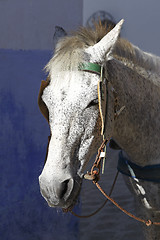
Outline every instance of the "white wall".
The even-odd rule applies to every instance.
[[[63,26],[67,30],[71,30],[82,24],[82,0],[19,0],[0,0],[0,48],[9,49],[52,49],[52,41],[54,30],[55,25]]]
[[[160,56],[160,31],[159,27],[160,17],[160,1],[158,0],[101,0],[83,0],[83,24],[85,24],[89,16],[94,12],[99,10],[103,10],[112,14],[116,21],[118,21],[122,18],[126,19],[123,27],[122,36],[126,38],[139,47],[144,50],[150,52],[154,53]]]

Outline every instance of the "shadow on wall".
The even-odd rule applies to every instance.
[[[51,56],[50,51],[22,51],[0,50],[0,68],[1,76],[0,99],[0,127],[1,125],[0,144],[1,148],[0,155],[0,232],[1,239],[6,240],[63,240],[67,239],[76,240],[78,235],[78,220],[69,215],[65,215],[55,209],[49,208],[47,204],[41,196],[39,190],[38,177],[43,167],[43,162],[45,154],[49,129],[45,120],[39,111],[37,104],[37,98],[41,81],[45,77],[42,71],[43,68]]]

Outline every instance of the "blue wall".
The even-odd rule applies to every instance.
[[[73,240],[78,238],[78,220],[73,217],[69,214],[64,214],[60,211],[50,208],[40,194],[39,190],[38,177],[42,169],[46,151],[47,139],[49,132],[49,128],[45,120],[38,109],[37,98],[41,81],[46,78],[42,69],[51,56],[51,51],[20,51],[6,50],[0,49],[0,70],[1,74],[0,85],[0,239],[5,240],[63,240],[68,239]]]

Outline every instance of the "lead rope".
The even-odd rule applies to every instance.
[[[108,201],[108,200],[107,198],[104,202],[97,210],[90,214],[86,215],[79,215],[77,214],[72,210],[69,211],[73,214],[71,215],[73,215],[79,218],[87,218],[91,217],[95,215],[102,209],[103,209],[103,208],[106,204]],[[109,195],[110,197],[112,193],[118,177],[119,171],[117,171],[115,178],[109,193]]]
[[[138,221],[143,223],[147,226],[151,226],[152,224],[156,225],[160,225],[160,222],[152,222],[151,220],[147,220],[147,221],[138,217],[137,217],[120,206],[117,202],[104,192],[104,191],[97,182],[95,184],[97,187],[106,198],[111,202],[118,208],[127,215],[132,218]]]
[[[99,180],[100,169],[101,167],[101,160],[103,157],[103,153],[105,147],[106,149],[106,145],[108,141],[109,140],[104,139],[99,149],[98,148],[98,153],[95,160],[90,172],[86,172],[88,173],[84,175],[84,178],[88,180],[92,180],[94,184],[95,183]],[[108,201],[108,199],[105,200],[105,201],[97,210],[90,214],[86,215],[79,215],[75,213],[72,209],[69,209],[70,212],[75,216],[79,218],[88,218],[93,216],[99,212],[105,205]],[[108,196],[111,196],[112,193],[118,177],[119,172],[117,171],[116,175],[114,179],[113,183]]]
[[[109,194],[108,196],[99,184],[98,182],[99,180],[99,173],[95,170],[91,171],[91,172],[86,174],[85,174],[84,178],[92,181],[100,191],[107,199],[106,200],[102,205],[102,206],[97,209],[96,211],[91,214],[83,216],[81,216],[72,211],[74,210],[69,210],[73,215],[79,218],[88,218],[93,216],[99,212],[105,205],[108,201],[108,200],[123,212],[130,217],[135,220],[139,222],[143,223],[148,227],[152,225],[155,225],[160,226],[160,222],[153,222],[149,219],[150,220],[145,220],[136,216],[133,214],[129,212],[119,205],[114,199],[110,197],[112,193],[116,182],[118,177],[119,172],[118,170],[116,175]],[[92,168],[93,169],[95,168],[94,164]],[[90,173],[92,172],[92,174]]]
[[[92,180],[92,181],[100,191],[107,199],[106,200],[102,205],[101,207],[91,214],[85,216],[81,216],[73,212],[74,211],[70,209],[69,211],[75,216],[81,218],[88,218],[95,215],[97,213],[104,207],[108,200],[123,212],[130,217],[140,222],[145,224],[148,227],[152,225],[155,225],[160,226],[160,222],[153,222],[149,219],[150,220],[145,220],[134,215],[126,210],[117,203],[114,199],[110,197],[113,191],[115,184],[116,183],[119,171],[117,171],[117,173],[111,188],[109,195],[107,195],[98,182],[100,178],[100,174],[101,162],[101,154],[108,141],[109,140],[104,140],[101,145],[99,149],[98,148],[98,153],[96,157],[95,161],[91,169],[91,171],[84,175],[84,178],[88,180]]]

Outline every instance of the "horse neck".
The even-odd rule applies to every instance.
[[[150,53],[145,52],[140,49],[136,46],[132,44],[128,41],[122,38],[120,38],[115,47],[113,53],[114,58],[121,61],[122,62],[129,67],[134,69],[139,72],[140,67],[141,69],[141,74],[145,73],[145,71],[151,71],[160,75],[160,57],[154,55]]]
[[[116,141],[126,152],[132,161],[143,166],[144,165],[156,163],[160,161],[160,152],[159,148],[160,140],[160,135],[159,131],[160,125],[160,106],[159,102],[160,96],[160,78],[157,67],[159,63],[157,57],[155,60],[151,59],[151,55],[143,52],[139,50],[135,47],[137,52],[132,62],[125,58],[125,61],[120,61],[121,55],[118,60],[114,58],[106,63],[106,67],[108,75],[108,78],[116,92],[118,100],[118,104],[119,110],[123,105],[125,108],[115,121],[114,129],[113,133],[113,137]],[[151,62],[150,71],[149,70],[149,62]],[[136,62],[136,56],[139,56],[137,60]],[[145,63],[147,58],[148,60],[147,64]]]

